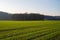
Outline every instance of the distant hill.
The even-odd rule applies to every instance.
[[[47,20],[51,20],[55,18],[54,16],[47,16],[45,15],[44,19]]]
[[[11,19],[11,14],[9,14],[5,12],[0,11],[0,20],[7,20]]]
[[[55,16],[55,20],[60,20],[60,16]]]
[[[60,16],[49,16],[45,15],[44,19],[47,20],[60,20]]]

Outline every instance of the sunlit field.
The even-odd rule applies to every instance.
[[[60,40],[60,21],[0,21],[0,40]]]

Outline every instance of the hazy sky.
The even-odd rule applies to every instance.
[[[30,12],[39,13],[47,15],[60,15],[60,0],[0,0],[0,11],[2,11],[12,13],[19,13],[23,12],[21,13],[25,12],[29,12],[30,14]]]

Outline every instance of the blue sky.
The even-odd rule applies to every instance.
[[[59,15],[60,17],[60,0],[0,0],[0,11],[2,11],[12,13],[22,13],[27,12],[31,13],[31,12],[44,14],[47,15],[54,15],[52,16]]]

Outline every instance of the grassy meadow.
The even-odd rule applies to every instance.
[[[0,40],[60,40],[60,21],[0,21]]]

